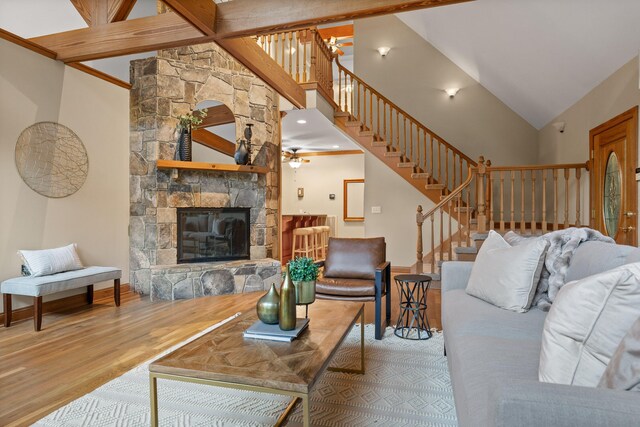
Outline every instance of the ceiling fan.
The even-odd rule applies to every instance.
[[[289,149],[291,151],[282,151],[282,163],[288,163],[290,167],[296,169],[300,167],[302,163],[308,163],[311,161],[303,158],[296,152],[300,149],[297,147],[293,147]]]
[[[340,39],[344,38],[348,38],[347,37],[337,38],[339,37],[331,36],[326,42],[331,50],[332,50],[332,52],[336,53],[342,56],[345,53],[339,48],[344,47],[353,46],[353,42],[340,42]]]

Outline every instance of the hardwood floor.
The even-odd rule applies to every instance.
[[[157,354],[237,312],[252,310],[259,294],[232,295],[171,302],[152,302],[147,298],[129,292],[122,294],[121,307],[115,307],[112,298],[97,299],[92,306],[86,306],[44,315],[42,332],[33,332],[32,318],[16,322],[9,328],[0,328],[0,426],[29,425],[56,409],[96,388]],[[428,315],[431,326],[440,328],[440,290],[430,290]],[[392,323],[398,317],[398,297],[394,282],[392,297]],[[367,303],[365,318],[368,323],[373,322],[373,304]],[[312,305],[309,313],[312,319],[313,309]]]

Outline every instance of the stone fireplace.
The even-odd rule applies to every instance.
[[[280,280],[280,263],[272,258],[278,255],[278,207],[280,155],[279,114],[276,93],[214,43],[159,51],[157,57],[134,61],[131,66],[130,215],[130,283],[137,292],[151,295],[151,299],[177,299],[265,289]],[[176,169],[157,169],[156,160],[173,160],[176,148],[175,130],[178,116],[193,111],[198,103],[215,99],[233,110],[236,122],[236,138],[240,138],[247,122],[253,124],[253,165],[268,167],[268,173],[207,171]],[[181,230],[178,224],[178,211],[203,208],[244,209],[247,213],[248,247],[244,248],[247,259],[178,263],[179,235],[187,231],[187,227]],[[228,254],[231,243],[213,235],[213,216],[195,232],[211,233],[209,237],[201,235],[205,244],[196,248],[194,239],[189,240],[194,252],[214,254],[213,248],[207,249],[206,243],[216,243],[219,254]],[[193,232],[194,220],[188,228]]]

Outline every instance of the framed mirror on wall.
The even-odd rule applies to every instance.
[[[343,207],[343,220],[346,222],[364,222],[364,179],[350,179],[348,180],[344,180],[344,188],[343,192],[344,196]]]

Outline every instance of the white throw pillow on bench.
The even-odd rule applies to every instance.
[[[517,312],[525,312],[530,308],[541,273],[548,244],[544,239],[537,238],[525,243],[513,247],[503,239],[500,234],[492,230],[482,245],[475,260],[466,290],[468,294],[481,299],[501,308]]]
[[[539,370],[539,380],[545,382],[596,387],[599,382],[614,353],[634,322],[640,315],[640,262],[621,266],[611,270],[568,283],[561,288],[546,318],[543,331]]]
[[[18,254],[27,268],[32,276],[44,276],[62,272],[76,270],[84,268],[76,251],[76,243],[54,249],[38,250],[19,250]]]

